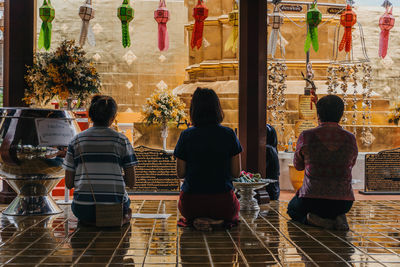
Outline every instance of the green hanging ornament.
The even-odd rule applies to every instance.
[[[43,22],[42,23],[38,41],[38,45],[39,49],[44,48],[46,49],[44,50],[49,50],[51,42],[51,38],[52,26],[51,22],[54,20],[55,16],[55,10],[52,6],[50,0],[44,0],[42,5],[39,9],[39,15],[40,17]]]
[[[315,2],[308,11],[306,15],[306,21],[308,26],[308,30],[307,37],[305,43],[304,50],[306,53],[310,50],[311,44],[312,43],[313,48],[315,52],[318,52],[319,48],[318,35],[318,25],[321,23],[322,19],[322,13],[318,10],[317,5]]]
[[[131,45],[129,33],[129,23],[133,20],[134,16],[134,12],[133,8],[129,5],[129,0],[124,0],[122,4],[118,9],[118,17],[121,21],[122,25],[122,43],[124,48],[129,47]]]

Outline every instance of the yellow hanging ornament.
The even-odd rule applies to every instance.
[[[236,53],[237,49],[238,42],[239,28],[238,30],[239,22],[239,14],[238,5],[236,1],[234,1],[234,5],[233,9],[229,14],[229,22],[232,26],[232,31],[224,46],[225,51],[232,50],[233,53]]]

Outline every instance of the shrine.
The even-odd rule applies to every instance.
[[[0,115],[0,264],[6,266],[360,266],[400,266],[398,213],[400,205],[400,131],[398,31],[398,5],[395,1],[311,0],[80,0],[0,0]]]

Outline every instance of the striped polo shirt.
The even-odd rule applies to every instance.
[[[107,127],[92,127],[75,136],[69,144],[68,149],[63,165],[64,169],[70,171],[75,172],[74,185],[74,203],[84,205],[91,205],[95,204],[92,194],[91,185],[95,196],[96,202],[107,203],[120,203],[128,200],[128,196],[125,187],[126,186],[123,177],[123,169],[134,165],[138,163],[132,146],[127,137]]]

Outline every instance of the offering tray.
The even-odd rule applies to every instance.
[[[260,181],[258,182],[237,182],[233,181],[233,186],[237,189],[240,196],[239,200],[240,206],[240,210],[259,210],[260,208],[257,201],[254,197],[257,193],[253,190],[259,189],[271,183],[276,182],[276,181],[268,179],[260,179]]]

